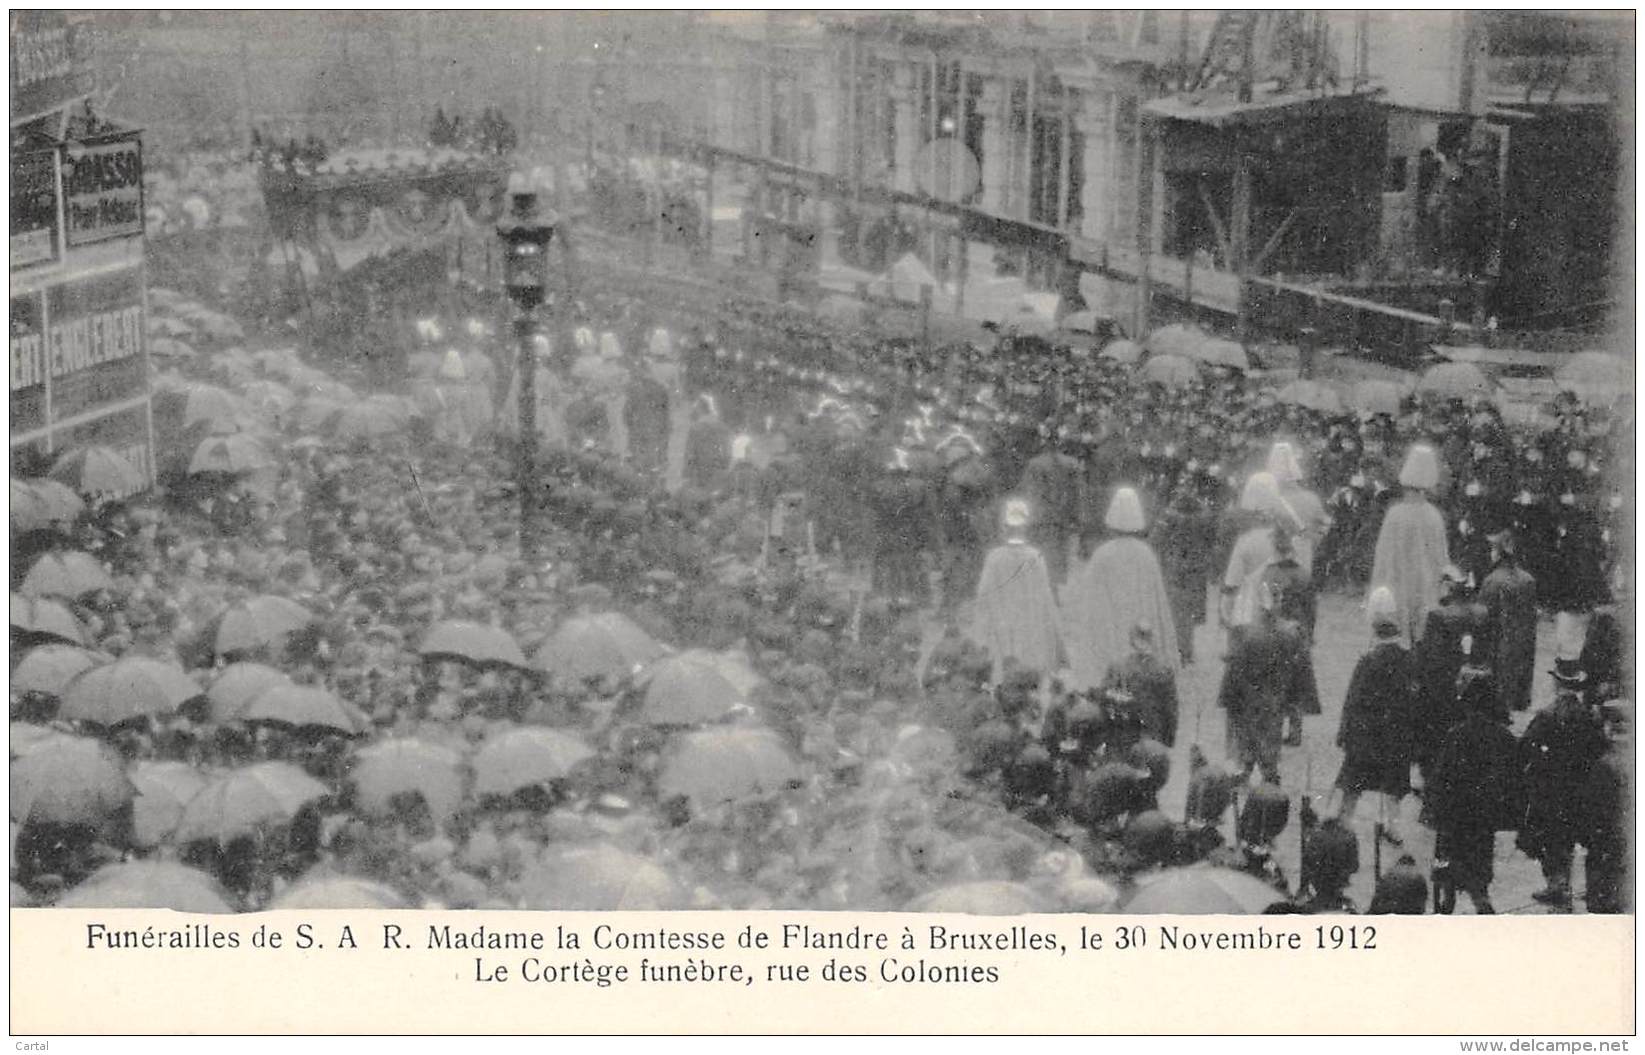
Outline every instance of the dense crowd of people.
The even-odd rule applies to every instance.
[[[207,873],[238,906],[257,908],[346,877],[413,901],[479,907],[915,907],[1016,906],[1101,910],[1160,871],[1208,861],[1249,873],[1268,891],[1250,910],[1343,911],[1361,850],[1350,823],[1362,792],[1395,802],[1417,783],[1441,849],[1431,880],[1443,911],[1461,890],[1487,912],[1495,833],[1511,829],[1548,878],[1539,900],[1569,909],[1573,847],[1585,847],[1588,910],[1621,910],[1628,712],[1616,594],[1629,583],[1624,420],[1563,396],[1544,429],[1510,428],[1492,401],[1420,392],[1368,413],[1311,410],[1245,373],[1123,347],[1086,352],[1007,333],[989,347],[930,347],[830,325],[796,308],[612,278],[588,284],[535,346],[539,467],[522,529],[514,467],[519,378],[486,316],[426,318],[400,341],[400,392],[367,396],[293,353],[211,347],[157,396],[157,420],[176,423],[163,489],[134,499],[102,496],[62,460],[51,475],[91,493],[87,508],[13,527],[13,639],[19,659],[68,676],[12,679],[38,796],[14,815],[13,898],[70,904],[137,860],[171,860]],[[1318,594],[1335,587],[1365,594],[1369,642],[1342,704],[1340,802],[1329,818],[1301,799],[1302,875],[1281,875],[1274,843],[1294,820],[1278,759],[1321,708],[1312,659]],[[1227,633],[1218,703],[1228,718],[1225,762],[1194,745],[1185,818],[1159,810],[1184,707],[1177,682],[1205,622]],[[111,710],[86,679],[141,659],[182,677],[133,713]],[[55,785],[77,771],[45,762],[86,742],[137,788],[72,795]],[[1429,882],[1404,860],[1382,878],[1372,911],[1422,911]],[[1556,697],[1530,698],[1538,611],[1557,616]],[[242,817],[199,792],[254,779],[276,806]],[[59,584],[39,568],[73,549],[105,572]],[[649,876],[606,904],[588,870]],[[584,651],[611,660],[586,670],[569,658]],[[1537,707],[1517,739],[1510,720]]]

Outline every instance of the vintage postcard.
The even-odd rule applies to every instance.
[[[25,1042],[75,1034],[961,1032],[1586,1036],[1607,1045],[1634,1034],[1635,13],[1484,10],[484,11],[11,11],[10,610],[11,1030]],[[1212,993],[1167,1015],[1158,992]],[[87,1002],[83,979],[108,975],[118,990]]]

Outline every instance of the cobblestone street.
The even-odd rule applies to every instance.
[[[1285,875],[1294,883],[1299,872],[1300,846],[1296,802],[1298,793],[1311,794],[1322,817],[1336,811],[1333,785],[1343,757],[1335,742],[1344,697],[1354,666],[1369,642],[1359,598],[1333,592],[1320,598],[1314,660],[1323,714],[1305,720],[1303,747],[1287,747],[1282,754],[1282,784],[1293,797],[1292,823],[1278,841]],[[1222,671],[1223,633],[1210,626],[1200,626],[1196,641],[1198,661],[1184,671],[1178,684],[1182,710],[1171,779],[1162,798],[1162,806],[1172,817],[1182,817],[1186,799],[1190,746],[1198,742],[1209,760],[1223,761],[1225,737],[1224,714],[1214,705]],[[1530,896],[1543,885],[1537,864],[1514,847],[1514,833],[1499,833],[1492,897],[1499,912],[1540,913],[1547,911]],[[1412,853],[1424,875],[1432,868],[1433,833],[1416,821],[1421,801],[1413,794],[1399,804],[1398,825],[1405,849],[1383,846],[1384,871],[1404,852]],[[1373,833],[1381,797],[1369,793],[1361,799],[1353,826],[1360,835],[1361,867],[1349,894],[1362,911],[1369,905],[1373,889]],[[1539,625],[1534,706],[1541,707],[1551,698],[1552,622],[1545,619]],[[1514,716],[1513,732],[1520,734],[1532,715],[1530,711]],[[1459,898],[1457,912],[1473,911],[1465,895]],[[1579,862],[1573,887],[1579,895],[1583,889]]]

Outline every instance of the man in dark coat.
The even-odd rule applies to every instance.
[[[711,492],[724,486],[730,469],[731,433],[728,427],[721,421],[710,397],[704,396],[696,417],[687,434],[684,462],[684,479],[688,486]]]
[[[980,575],[984,558],[994,537],[993,513],[995,497],[995,479],[987,462],[975,445],[956,441],[942,448],[945,467],[937,487],[938,528],[941,535],[943,596],[943,606],[951,611],[970,595]]]
[[[1156,520],[1152,541],[1162,567],[1183,663],[1193,661],[1195,627],[1207,619],[1207,586],[1212,574],[1212,559],[1216,543],[1217,517],[1201,481],[1209,479],[1196,471],[1183,475],[1171,500]]]
[[[1409,789],[1409,773],[1413,755],[1413,703],[1416,691],[1416,670],[1411,654],[1402,643],[1397,605],[1388,587],[1375,587],[1368,604],[1374,638],[1373,645],[1356,664],[1343,705],[1337,741],[1345,756],[1336,782],[1343,795],[1337,817],[1351,821],[1361,793],[1369,790],[1384,795],[1384,823]]]
[[[1277,616],[1282,620],[1296,626],[1303,638],[1305,647],[1311,651],[1316,620],[1317,601],[1310,571],[1299,561],[1295,545],[1296,537],[1286,527],[1277,525],[1273,529],[1273,559],[1259,574],[1260,581],[1269,591]],[[1290,746],[1302,746],[1302,715],[1288,713],[1285,743]]]
[[[1241,771],[1248,775],[1253,767],[1259,768],[1265,781],[1279,783],[1279,761],[1286,714],[1320,714],[1317,688],[1311,663],[1300,630],[1277,617],[1266,591],[1260,590],[1256,618],[1234,642],[1228,653],[1217,704],[1228,712],[1229,756],[1237,760]]]
[[[1131,632],[1131,652],[1109,668],[1101,688],[1102,694],[1118,708],[1129,712],[1141,736],[1174,747],[1178,721],[1179,702],[1174,672],[1158,658],[1153,627],[1145,623],[1138,623]]]
[[[1537,612],[1537,587],[1534,579],[1521,565],[1517,557],[1517,547],[1513,530],[1504,524],[1490,533],[1492,567],[1481,586],[1477,600],[1486,612],[1486,630],[1482,636],[1480,657],[1494,669],[1498,689],[1504,704],[1512,711],[1524,711],[1530,707],[1535,655]]]
[[[1488,646],[1486,608],[1468,599],[1463,573],[1453,565],[1442,572],[1440,605],[1427,614],[1423,636],[1413,652],[1418,681],[1418,699],[1414,715],[1414,757],[1426,779],[1433,756],[1445,734],[1465,716],[1457,697],[1458,675],[1473,656],[1486,665],[1494,662]]]
[[[872,579],[874,588],[881,596],[923,607],[929,599],[929,584],[923,556],[930,551],[936,524],[930,489],[924,480],[912,472],[906,451],[898,447],[893,453],[893,459],[874,485],[870,496],[873,510],[874,538]]]
[[[1583,507],[1569,484],[1559,496],[1551,517],[1552,523],[1548,561],[1550,575],[1547,581],[1540,583],[1544,605],[1557,612],[1568,612],[1584,616],[1609,599],[1603,570],[1604,558],[1601,530],[1593,513]]]
[[[1580,814],[1584,822],[1580,840],[1585,847],[1586,906],[1589,913],[1625,913],[1632,910],[1628,873],[1632,830],[1631,815],[1634,756],[1631,732],[1632,707],[1616,701],[1602,707],[1609,747],[1592,768],[1580,792]]]
[[[1581,791],[1607,746],[1602,731],[1581,693],[1586,677],[1575,658],[1558,658],[1553,672],[1556,684],[1555,702],[1532,718],[1520,741],[1527,805],[1517,842],[1521,850],[1539,861],[1547,886],[1532,897],[1559,910],[1569,911],[1571,900],[1571,868],[1574,849],[1584,830]]]
[[[1469,666],[1463,675],[1458,697],[1465,717],[1445,733],[1432,759],[1424,804],[1424,819],[1436,832],[1435,857],[1436,911],[1447,915],[1453,910],[1456,892],[1467,893],[1478,915],[1494,913],[1488,890],[1493,877],[1495,833],[1515,828],[1524,810],[1517,742],[1507,728],[1508,711],[1502,704],[1489,671]]]
[[[666,464],[670,426],[668,389],[647,372],[636,370],[628,383],[623,411],[625,425],[628,433],[630,455],[636,467],[646,470],[656,470]]]
[[[1317,607],[1316,593],[1310,572],[1299,562],[1296,552],[1294,535],[1282,527],[1274,527],[1274,558],[1261,573],[1261,581],[1267,585],[1273,598],[1276,612],[1280,618],[1296,624],[1307,643],[1311,646],[1314,635]]]

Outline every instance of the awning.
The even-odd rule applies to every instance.
[[[1226,91],[1205,92],[1165,96],[1145,103],[1142,109],[1149,116],[1200,123],[1219,128],[1268,124],[1302,118],[1316,118],[1334,115],[1355,108],[1380,96],[1382,88],[1365,88],[1358,91],[1327,94],[1307,90],[1264,95],[1260,93],[1251,102],[1240,102],[1236,96]]]

